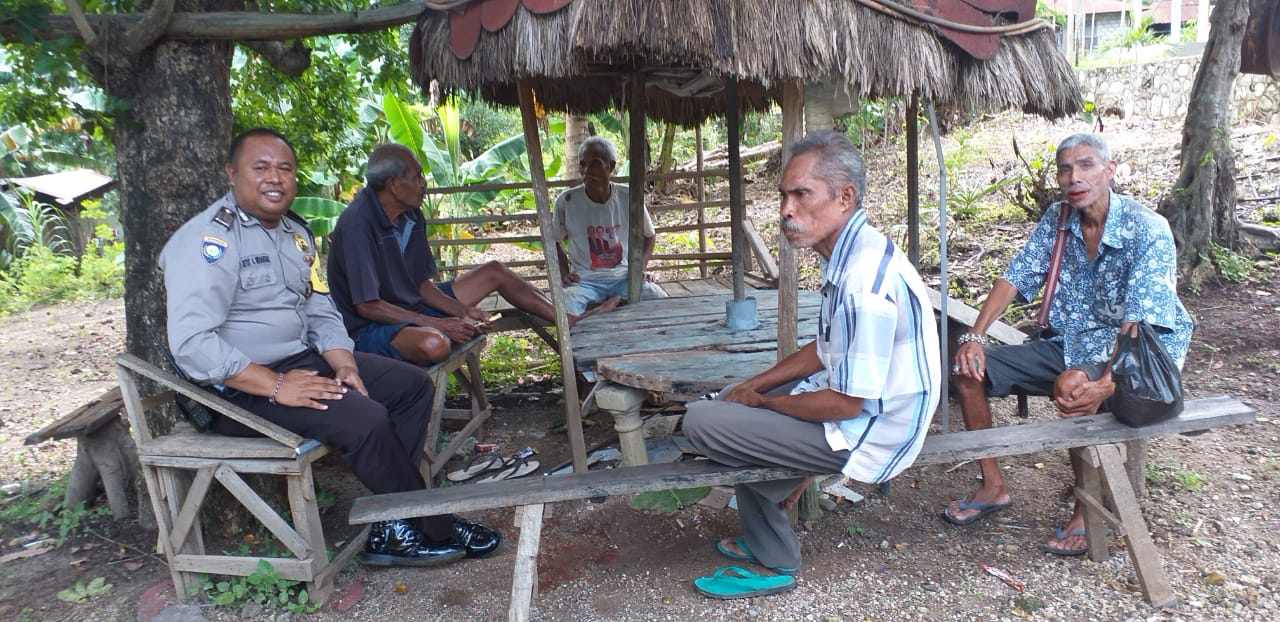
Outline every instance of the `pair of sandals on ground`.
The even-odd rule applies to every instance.
[[[446,474],[448,481],[459,483],[474,480],[474,483],[486,483],[518,478],[535,473],[540,465],[538,461],[528,459],[537,452],[533,448],[527,448],[505,457],[496,452],[486,452],[478,453],[465,463],[461,469]]]

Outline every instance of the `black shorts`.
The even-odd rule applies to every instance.
[[[1067,371],[1062,342],[1038,340],[1022,344],[991,346],[984,348],[986,362],[987,396],[1003,397],[1019,391],[1028,395],[1052,396],[1055,383],[1059,375]],[[1106,361],[1075,366],[1086,374],[1091,380],[1098,380],[1106,369]]]

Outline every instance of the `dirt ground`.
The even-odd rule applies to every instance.
[[[1148,608],[1134,588],[1133,569],[1120,548],[1104,563],[1045,556],[1039,546],[1070,511],[1060,496],[1069,478],[1065,454],[1035,454],[1001,462],[1014,489],[1014,506],[998,519],[967,528],[948,527],[938,516],[942,505],[973,487],[974,465],[913,468],[895,481],[890,497],[855,484],[868,498],[860,504],[845,503],[801,529],[806,561],[797,591],[774,598],[725,603],[706,600],[692,591],[691,580],[724,565],[710,546],[716,538],[737,533],[735,511],[695,504],[661,516],[631,509],[626,498],[556,504],[544,525],[534,617],[541,620],[769,620],[1014,619],[1275,619],[1280,582],[1280,488],[1280,417],[1275,405],[1280,378],[1280,265],[1273,259],[1258,262],[1255,279],[1242,283],[1208,281],[1182,295],[1199,324],[1183,376],[1189,397],[1233,394],[1258,410],[1257,424],[1193,437],[1162,438],[1152,442],[1145,512],[1180,602],[1164,612]],[[111,358],[124,348],[123,304],[110,302],[58,305],[0,320],[0,512],[41,493],[69,468],[76,449],[68,440],[24,447],[24,437],[115,384]],[[163,586],[169,571],[155,551],[155,537],[132,522],[92,515],[85,530],[54,548],[60,524],[0,524],[0,620],[131,620],[155,614],[147,608],[170,598]],[[353,566],[338,576],[339,597],[311,618],[318,620],[492,620],[506,617],[516,537],[510,508],[471,516],[503,530],[510,541],[495,558],[426,570],[377,569]],[[543,382],[492,390],[496,412],[481,441],[498,443],[505,453],[531,445],[544,469],[569,460],[558,384]],[[974,187],[1014,169],[1008,138],[1016,134],[1022,149],[1039,148],[1083,126],[1001,117],[971,125],[959,139],[977,153],[965,165],[956,187]],[[1172,184],[1177,166],[1178,127],[1119,121],[1107,131],[1121,160],[1130,163],[1126,190],[1145,198]],[[951,260],[954,279],[969,297],[986,289],[992,270],[1027,231],[1027,223],[972,223],[959,219],[953,232]],[[1270,129],[1247,126],[1234,133],[1242,168],[1241,195],[1270,194],[1280,177],[1265,152]],[[325,515],[327,536],[339,542],[351,536],[344,519],[351,498],[364,493],[337,457],[321,461],[317,485],[336,499]],[[881,227],[901,208],[902,174],[873,174],[867,208]],[[112,588],[75,604],[56,599],[56,592],[102,576]],[[867,150],[870,170],[902,171],[901,146],[893,144]],[[272,619],[271,611],[219,608],[198,600],[199,611],[210,620]],[[755,223],[770,222],[773,179],[762,173],[756,185]],[[599,414],[587,419],[588,445],[610,442],[612,422]],[[998,565],[1027,585],[1022,595],[979,570],[978,563]],[[1001,423],[1014,423],[1010,399],[997,407]],[[1044,400],[1032,400],[1034,417],[1052,417]],[[241,548],[242,542],[215,542],[210,547]],[[1025,596],[1038,598],[1043,608],[1026,605]]]

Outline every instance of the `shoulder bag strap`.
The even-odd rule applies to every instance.
[[[1037,324],[1042,328],[1049,326],[1049,316],[1065,251],[1066,240],[1069,233],[1066,225],[1072,210],[1071,205],[1063,202],[1061,206],[1057,230],[1049,268],[1046,278],[1044,293],[1041,306],[1036,319]]]

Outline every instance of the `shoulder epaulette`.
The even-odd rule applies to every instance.
[[[314,237],[314,233],[310,229],[307,220],[303,217],[289,209],[285,214],[286,217],[294,221],[304,228],[306,231]]]
[[[230,231],[235,219],[235,214],[233,209],[227,206],[222,206],[215,214],[211,222],[217,223],[225,229]]]

